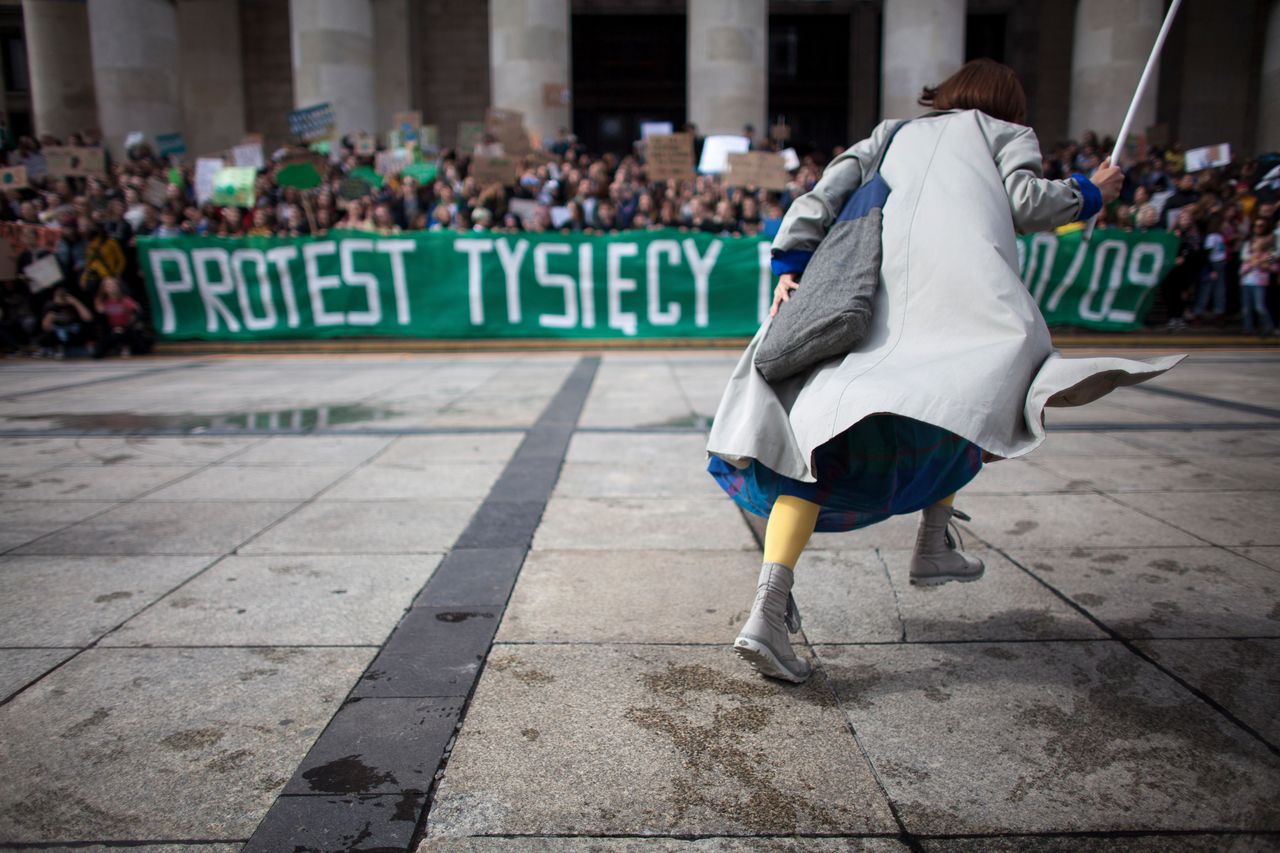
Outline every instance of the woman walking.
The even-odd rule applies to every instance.
[[[797,559],[814,531],[854,530],[896,515],[924,510],[909,575],[917,586],[977,580],[984,571],[982,562],[957,550],[947,530],[954,494],[979,472],[984,459],[1022,456],[1043,442],[1043,407],[1086,404],[1115,388],[1157,376],[1181,359],[1062,358],[1052,347],[1046,323],[1019,276],[1015,233],[1040,231],[1090,217],[1118,194],[1123,176],[1105,161],[1091,180],[1081,174],[1059,182],[1042,179],[1040,145],[1025,123],[1026,97],[1012,69],[989,60],[974,60],[920,100],[933,111],[907,124],[884,122],[870,136],[832,161],[812,191],[793,202],[772,245],[774,272],[780,276],[770,317],[786,308],[810,258],[893,134],[879,172],[892,190],[883,208],[883,257],[869,332],[854,350],[781,382],[769,383],[754,367],[754,355],[770,324],[759,331],[731,376],[709,437],[710,473],[742,508],[768,518],[762,567],[753,608],[733,648],[762,674],[798,683],[810,676],[809,663],[795,654],[787,634],[801,628],[791,591]]]

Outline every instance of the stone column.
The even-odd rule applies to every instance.
[[[1163,20],[1164,6],[1162,0],[1079,0],[1076,12],[1072,68],[1070,116],[1068,131],[1077,140],[1088,130],[1096,131],[1100,137],[1117,134]],[[1132,134],[1141,134],[1155,122],[1158,72],[1155,68],[1133,122]]]
[[[93,0],[88,6],[94,82],[104,143],[116,157],[123,156],[125,138],[131,131],[142,131],[152,143],[156,135],[181,131],[183,126],[178,76],[179,48],[176,10],[172,0]]]
[[[1272,0],[1268,14],[1260,83],[1260,108],[1255,149],[1257,153],[1280,150],[1280,0]]]
[[[99,122],[94,88],[87,5],[86,0],[24,0],[22,9],[28,58],[34,124],[37,134],[49,133],[64,140],[72,132],[98,127]]]
[[[940,84],[963,64],[966,4],[960,0],[885,0],[883,10],[883,38],[881,88],[881,119],[902,119],[913,118],[926,110],[917,103],[923,87]]]
[[[416,108],[416,102],[412,95],[410,53],[410,0],[373,0],[375,44],[375,75],[377,98],[377,133],[391,128],[393,115],[397,112]],[[431,123],[431,117],[424,115],[424,123]]]
[[[768,0],[689,0],[687,16],[687,116],[701,135],[741,133],[744,125],[753,124],[758,138],[767,137],[767,64]]]
[[[554,139],[559,127],[571,127],[571,103],[551,103],[545,92],[550,86],[568,90],[571,84],[569,20],[569,0],[489,0],[489,27],[492,106],[517,110],[524,114],[526,127],[546,138]]]
[[[290,13],[295,106],[301,108],[327,102],[332,105],[339,135],[357,131],[376,132],[384,129],[378,120],[375,76],[373,13],[370,0],[290,0]]]
[[[239,3],[219,0],[179,0],[176,6],[181,47],[180,82],[186,146],[191,157],[218,152],[240,142],[246,131]]]

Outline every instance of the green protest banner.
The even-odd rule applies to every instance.
[[[745,338],[753,334],[768,312],[775,280],[770,271],[769,240],[661,230],[599,235],[544,233],[412,232],[384,237],[363,232],[335,231],[322,238],[139,238],[139,252],[157,330],[163,339],[224,340],[393,336],[439,339],[563,338]],[[1078,236],[1037,235],[1020,241],[1020,254],[1026,278],[1050,321],[1103,328],[1136,328],[1155,285],[1171,265],[1177,242],[1167,236],[1100,231],[1082,253]]]
[[[1018,246],[1020,273],[1049,325],[1071,325],[1100,330],[1132,330],[1140,327],[1154,297],[1157,285],[1172,268],[1177,254],[1178,238],[1166,231],[1127,232],[1116,229],[1098,229],[1086,245],[1079,230],[1060,234],[1042,233],[1020,237]]]
[[[255,199],[255,185],[257,170],[252,167],[233,167],[220,168],[213,177],[213,189],[211,200],[214,204],[247,207],[252,207]]]

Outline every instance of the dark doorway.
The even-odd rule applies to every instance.
[[[769,123],[776,123],[780,115],[791,128],[791,143],[801,155],[815,149],[829,153],[833,146],[848,144],[849,79],[850,69],[850,20],[847,14],[817,14],[813,15],[769,15],[769,68],[768,89]]]
[[[988,58],[1002,63],[1006,63],[1007,45],[1008,13],[976,13],[966,15],[965,44],[965,62],[978,58]]]
[[[686,117],[686,21],[683,15],[609,15],[573,15],[572,20],[573,123],[575,133],[591,152],[631,152],[633,143],[640,138],[641,122],[668,121],[678,130]]]

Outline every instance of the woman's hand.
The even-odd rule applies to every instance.
[[[771,307],[769,317],[775,317],[782,303],[789,301],[790,293],[799,286],[799,282],[794,274],[787,273],[780,276],[779,283],[775,289],[773,302]]]
[[[1118,198],[1124,182],[1124,176],[1120,168],[1111,165],[1110,158],[1105,158],[1090,178],[1091,182],[1101,191],[1103,205],[1108,204]]]

